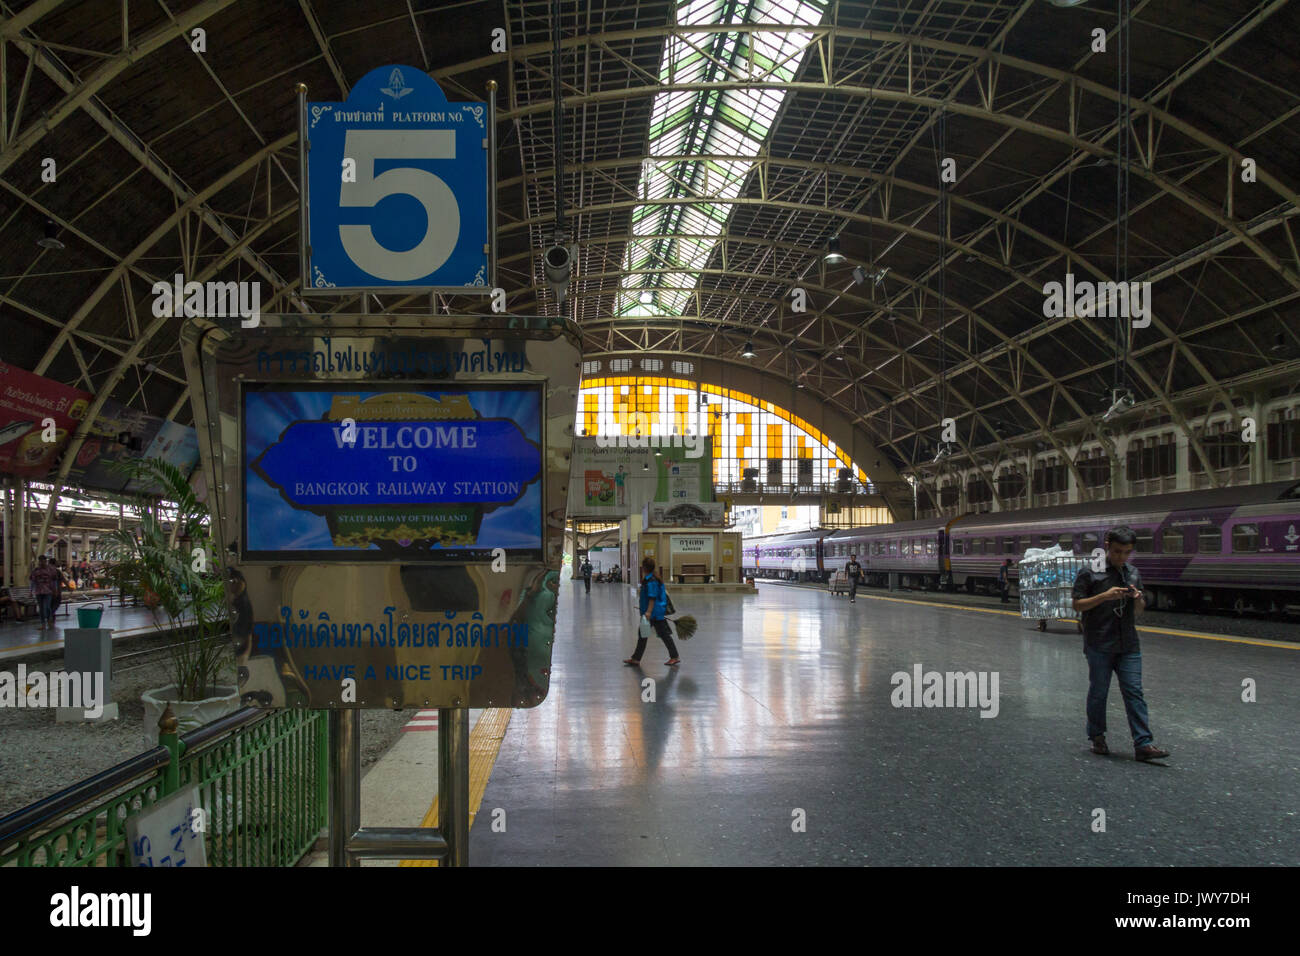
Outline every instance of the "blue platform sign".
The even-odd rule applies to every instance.
[[[491,280],[489,194],[490,109],[484,102],[448,102],[438,84],[416,67],[389,65],[368,72],[352,90],[346,102],[307,102],[302,124],[307,151],[303,233],[307,238],[303,259],[305,292],[405,289],[486,293]]]

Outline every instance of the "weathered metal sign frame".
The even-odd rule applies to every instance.
[[[536,706],[548,692],[580,361],[579,335],[571,323],[559,320],[468,316],[288,316],[263,316],[259,328],[241,329],[236,321],[190,320],[180,334],[204,465],[208,477],[214,534],[232,608],[232,629],[244,702],[251,705],[353,708]],[[244,560],[242,530],[245,495],[240,410],[245,382],[309,386],[329,383],[363,392],[401,385],[414,391],[489,386],[542,387],[542,560],[490,559],[435,563],[404,559],[273,562]]]

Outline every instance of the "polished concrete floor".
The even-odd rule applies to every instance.
[[[63,630],[79,626],[76,611],[78,604],[72,603],[68,615],[64,616],[61,609],[55,620],[56,628],[41,630],[36,613],[29,613],[24,621],[19,622],[7,619],[0,623],[0,660],[23,658],[33,653],[45,653],[59,650],[63,645]],[[114,630],[114,639],[156,632],[157,628],[153,612],[143,607],[108,607],[106,600],[100,626]],[[158,618],[165,622],[166,618],[160,613]]]
[[[1173,752],[1164,765],[1135,763],[1117,682],[1108,701],[1110,758],[1091,755],[1084,734],[1085,661],[1072,623],[1041,635],[1032,622],[999,613],[862,597],[854,604],[814,591],[765,585],[758,595],[693,596],[678,609],[700,619],[700,634],[680,646],[684,664],[666,668],[663,645],[653,637],[640,671],[620,664],[632,648],[636,597],[628,587],[563,582],[551,692],[541,707],[515,712],[471,833],[472,864],[615,864],[1233,865],[1300,864],[1300,650],[1144,633],[1144,684],[1156,743]],[[978,707],[894,707],[892,674],[922,670],[998,672],[997,717],[982,718]],[[493,809],[505,809],[505,832],[492,832]],[[1255,682],[1258,703],[1242,702],[1245,680]],[[654,702],[643,702],[643,679],[654,679]]]

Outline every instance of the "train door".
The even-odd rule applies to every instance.
[[[824,578],[825,574],[824,555],[824,538],[818,537],[815,542],[815,554],[817,574],[819,578]]]

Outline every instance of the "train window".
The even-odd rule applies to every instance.
[[[1184,530],[1176,528],[1169,528],[1162,531],[1161,542],[1161,549],[1163,554],[1180,554],[1184,552]]]
[[[1253,524],[1237,524],[1232,531],[1232,552],[1237,553],[1258,551],[1259,545],[1259,539],[1258,526]]]
[[[936,544],[935,540],[932,538],[926,540],[925,547],[925,552],[927,555],[931,555],[935,554],[935,550]]]
[[[1153,553],[1153,545],[1154,531],[1150,528],[1139,528],[1134,530],[1136,535],[1135,550],[1136,553]]]
[[[965,539],[952,539],[951,542],[952,553],[956,555],[964,554],[964,549]]]
[[[890,540],[888,543],[890,555],[898,555],[898,544],[897,540]]]
[[[1003,554],[1014,554],[1018,552],[1018,537],[1014,536],[1002,538],[1003,550]]]
[[[1090,555],[1093,551],[1099,547],[1099,534],[1092,532],[1084,532],[1081,536],[1081,544],[1083,552]]]
[[[1220,528],[1214,527],[1203,527],[1198,530],[1198,536],[1197,549],[1199,553],[1209,553],[1216,554],[1222,551],[1222,533]]]
[[[910,555],[911,551],[911,541],[905,539],[900,541],[900,555],[905,556]]]
[[[1058,536],[1057,542],[1062,550],[1073,551],[1074,545],[1074,537],[1072,533],[1064,533]]]

